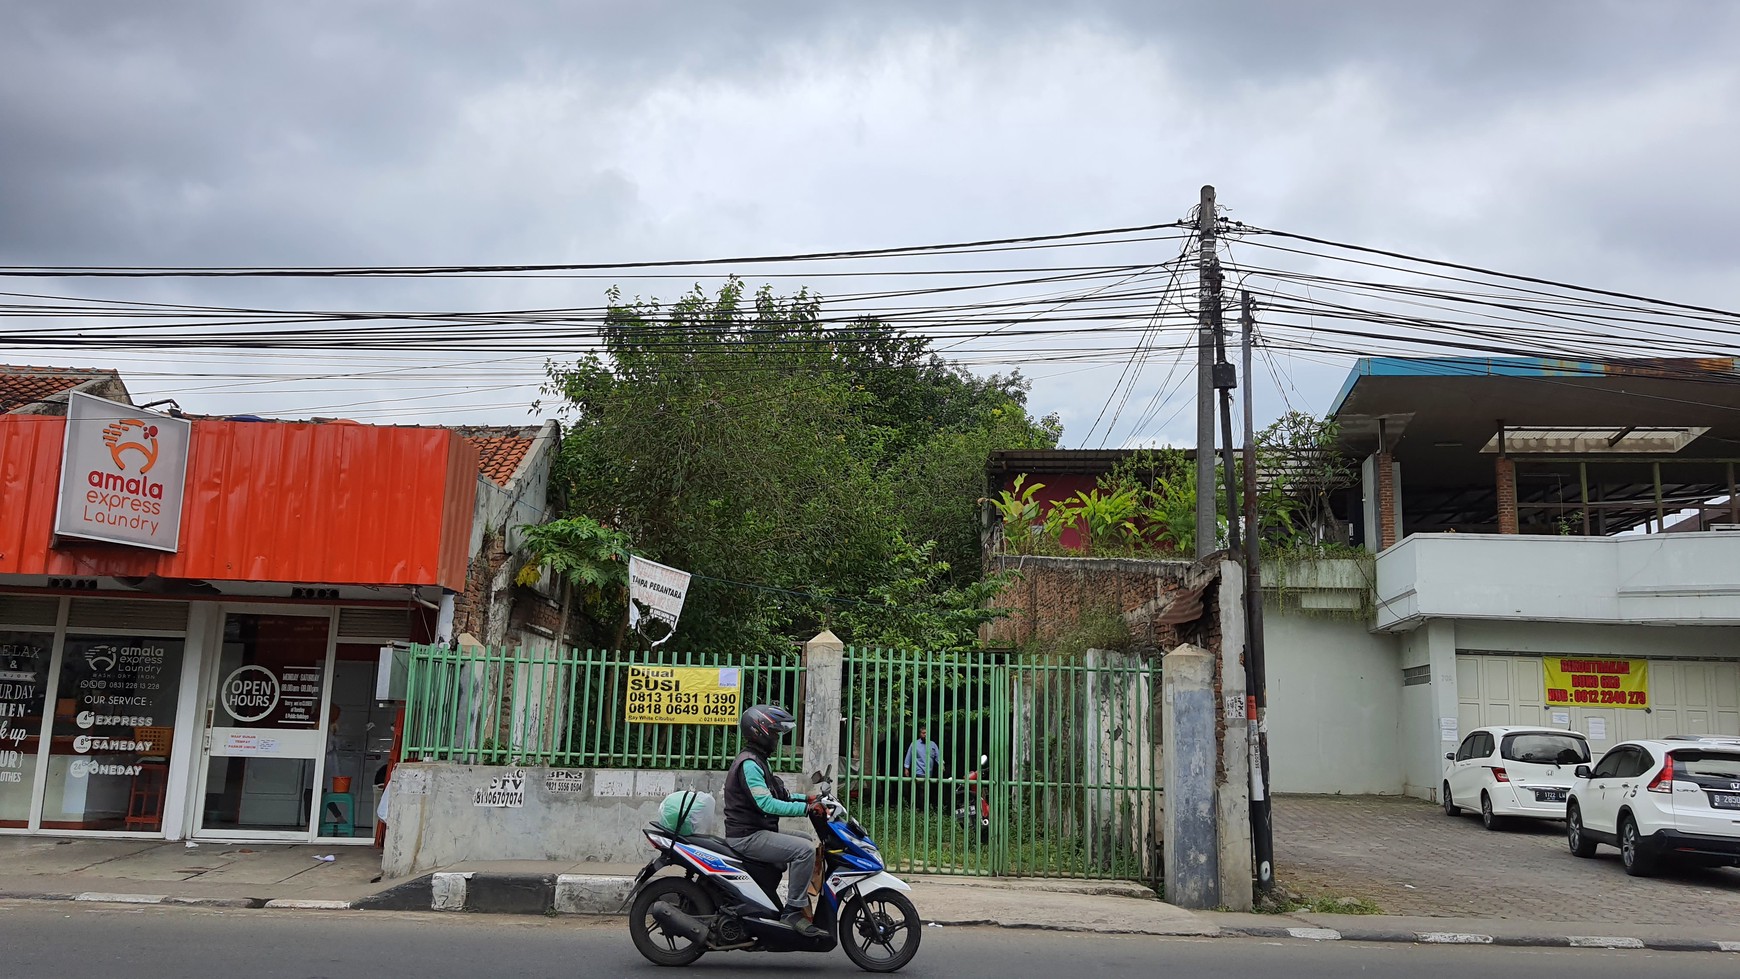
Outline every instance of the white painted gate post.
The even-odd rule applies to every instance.
[[[824,631],[807,642],[804,648],[805,667],[803,773],[805,780],[815,771],[827,772],[836,765],[840,752],[840,726],[844,644],[830,631]],[[845,773],[834,772],[836,780]]]

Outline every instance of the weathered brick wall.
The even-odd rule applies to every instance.
[[[486,538],[482,554],[475,555],[468,566],[465,588],[455,599],[455,636],[468,634],[482,640],[487,635],[490,611],[490,589],[498,574],[511,560],[500,537],[492,535]],[[525,628],[555,636],[561,626],[561,606],[531,589],[511,584],[512,602],[504,635],[512,638]]]
[[[987,558],[987,572],[1014,570],[1020,575],[991,604],[1012,614],[987,626],[983,639],[990,645],[1019,646],[1034,640],[1051,640],[1074,630],[1086,615],[1109,611],[1124,616],[1136,650],[1158,654],[1188,640],[1217,653],[1221,647],[1217,598],[1218,558],[1204,564],[1179,561],[993,555]],[[1200,612],[1179,621],[1180,610],[1200,602]]]

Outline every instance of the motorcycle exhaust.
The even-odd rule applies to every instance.
[[[662,930],[668,934],[679,936],[699,944],[707,944],[709,932],[708,927],[699,920],[667,902],[657,901],[650,906],[649,913]]]

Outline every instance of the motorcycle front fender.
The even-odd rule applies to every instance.
[[[853,895],[860,895],[867,896],[882,890],[893,890],[905,892],[911,892],[909,884],[886,872],[882,872],[858,882],[853,889]]]

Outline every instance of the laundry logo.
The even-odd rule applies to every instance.
[[[86,663],[94,670],[108,672],[113,670],[117,662],[117,655],[114,647],[105,645],[92,646],[85,654]]]
[[[117,469],[127,472],[127,466],[123,459],[124,454],[130,451],[144,455],[144,464],[137,470],[140,475],[148,474],[156,463],[159,454],[158,427],[136,418],[127,418],[111,424],[103,430],[103,440]]]
[[[172,552],[178,549],[180,521],[193,424],[185,419],[154,413],[109,400],[76,394],[70,398],[66,424],[61,482],[55,530],[57,535],[148,547]]]

